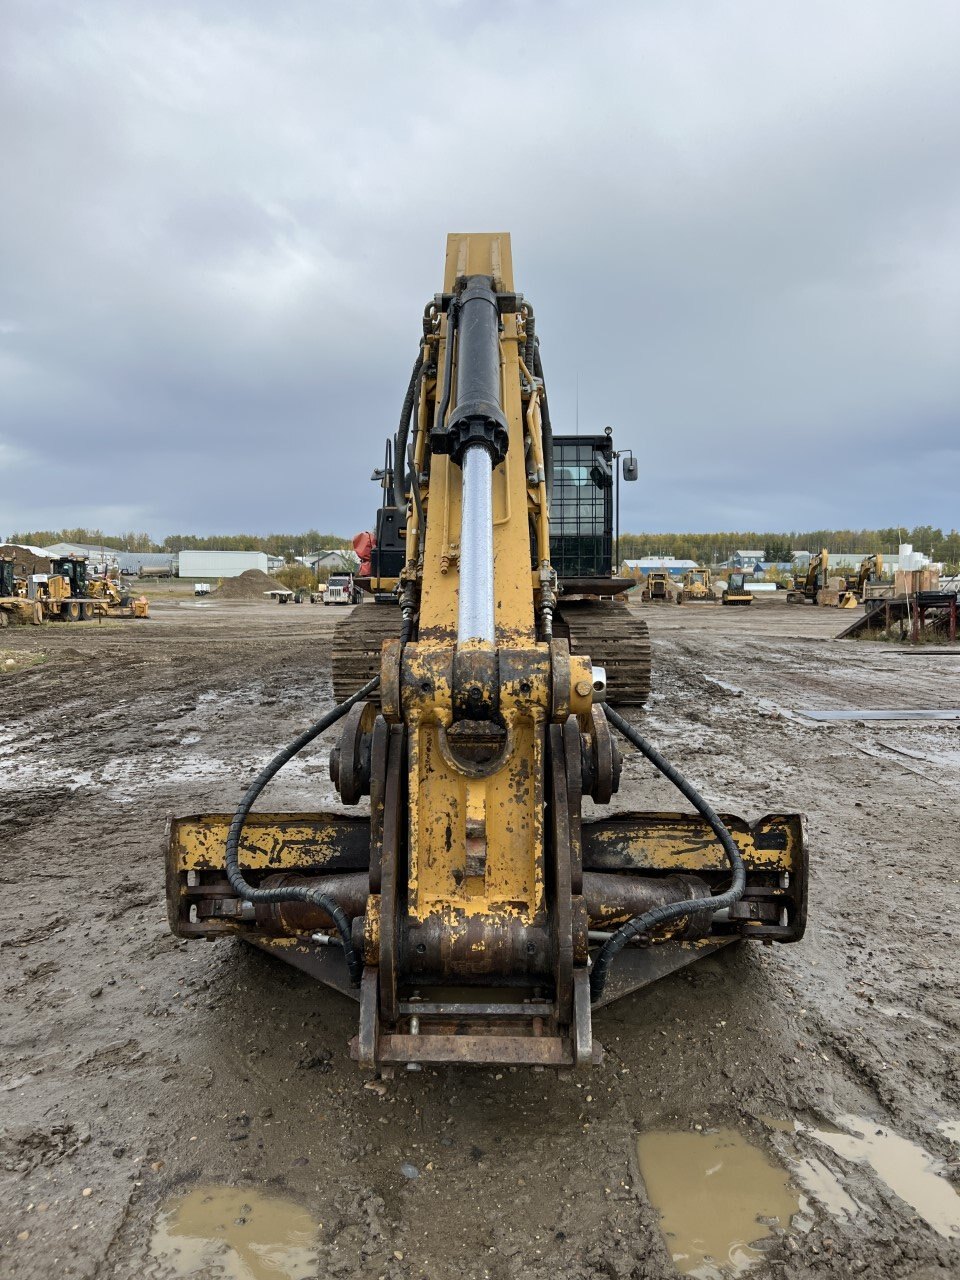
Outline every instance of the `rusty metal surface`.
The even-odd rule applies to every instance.
[[[584,875],[584,890],[591,930],[616,929],[631,919],[643,915],[654,907],[687,900],[694,903],[710,897],[710,886],[704,879],[690,874],[655,877],[587,871]],[[675,927],[683,929],[682,937],[701,937],[711,927],[701,911],[699,915],[695,912],[677,922]]]
[[[356,805],[363,796],[369,794],[371,777],[371,740],[377,709],[372,700],[354,704],[344,719],[339,739],[330,755],[330,776],[336,787],[344,805]]]
[[[383,833],[381,854],[379,989],[379,1003],[383,1018],[389,1025],[396,1021],[397,1012],[400,953],[400,919],[405,907],[405,861],[402,857],[406,793],[405,780],[404,739],[405,731],[402,726],[395,726],[391,731],[388,747],[387,768],[383,799],[384,809]]]
[[[351,921],[364,913],[368,894],[368,873],[360,871],[342,875],[320,876],[306,876],[288,873],[267,877],[259,887],[267,889],[294,887],[319,889],[336,903]],[[323,908],[304,901],[256,903],[255,910],[257,923],[262,929],[280,934],[301,934],[322,931],[333,927],[333,920]]]
[[[359,1001],[360,993],[351,981],[339,946],[322,946],[306,942],[295,942],[290,939],[279,939],[263,933],[244,932],[244,941],[295,967],[354,1001]]]
[[[411,1062],[426,1064],[449,1064],[574,1066],[574,1053],[569,1041],[551,1036],[529,1036],[450,1034],[380,1034],[377,1055],[379,1063],[401,1064]]]
[[[603,994],[593,1007],[594,1012],[644,987],[737,941],[736,935],[724,938],[712,938],[699,942],[668,941],[644,948],[626,947],[617,955],[611,967]]]
[[[551,968],[551,932],[547,921],[530,924],[513,915],[470,916],[455,922],[433,913],[421,922],[412,920],[405,922],[403,937],[403,970],[410,981],[426,975],[454,980],[482,977],[507,977],[548,978]]]

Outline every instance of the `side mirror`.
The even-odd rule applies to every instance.
[[[638,480],[639,472],[638,462],[635,456],[625,456],[622,460],[622,474],[624,481],[632,482]]]

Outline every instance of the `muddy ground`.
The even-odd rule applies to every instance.
[[[799,1184],[802,1170],[818,1170],[820,1192],[805,1191],[797,1217],[755,1229],[765,1239],[751,1276],[960,1276],[960,1240],[929,1205],[929,1178],[959,1182],[958,965],[960,722],[814,723],[796,715],[798,708],[960,707],[960,656],[831,641],[849,614],[760,603],[748,610],[646,606],[655,636],[655,690],[646,730],[719,807],[752,815],[794,807],[807,813],[812,876],[809,933],[796,947],[738,947],[601,1012],[594,1021],[605,1064],[584,1075],[461,1069],[407,1074],[369,1089],[347,1054],[357,1006],[274,960],[235,943],[182,943],[167,935],[160,850],[165,815],[231,807],[258,767],[330,701],[328,641],[338,610],[183,602],[167,598],[149,621],[10,629],[0,635],[3,652],[43,661],[3,668],[0,798],[3,891],[0,1098],[0,1274],[15,1278],[261,1274],[172,1264],[150,1251],[160,1210],[199,1182],[290,1198],[320,1224],[310,1265],[269,1275],[587,1280],[652,1280],[677,1274],[638,1168],[638,1134],[729,1128],[766,1153]],[[916,1189],[820,1137],[835,1130],[900,1138],[924,1167]],[[272,786],[265,803],[292,810],[331,803],[325,745],[319,742]],[[677,808],[669,786],[631,755],[617,804]]]

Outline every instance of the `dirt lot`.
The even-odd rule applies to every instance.
[[[318,608],[164,600],[150,621],[6,630],[0,792],[5,901],[0,1087],[0,1273],[7,1277],[329,1276],[595,1280],[651,1280],[676,1274],[670,1254],[685,1252],[683,1226],[666,1240],[650,1187],[669,1231],[689,1200],[701,1149],[762,1151],[759,1175],[731,1158],[710,1186],[743,1193],[752,1227],[723,1270],[678,1258],[678,1267],[702,1276],[729,1275],[753,1257],[752,1276],[944,1277],[960,1275],[958,1001],[960,721],[812,722],[797,709],[960,707],[960,654],[918,654],[830,640],[850,615],[811,608],[645,607],[655,634],[655,692],[645,729],[718,806],[750,816],[785,808],[807,813],[812,875],[809,933],[799,946],[730,950],[598,1014],[594,1031],[606,1050],[604,1065],[583,1076],[486,1070],[422,1072],[368,1087],[346,1054],[357,1006],[271,959],[234,943],[180,943],[166,933],[160,850],[165,815],[231,807],[257,768],[329,703],[329,633],[340,612]],[[240,1189],[234,1201],[205,1200],[233,1231],[253,1231],[246,1218],[281,1224],[284,1206],[308,1229],[290,1263],[249,1237],[238,1255],[203,1249],[181,1198],[198,1184]],[[333,803],[323,742],[289,767],[267,794],[271,808],[307,808]],[[671,788],[631,755],[618,804],[677,808]],[[764,1225],[763,1183],[776,1183],[781,1168],[798,1209]],[[681,1189],[672,1202],[655,1175],[675,1161]],[[641,1177],[647,1137],[667,1144]]]

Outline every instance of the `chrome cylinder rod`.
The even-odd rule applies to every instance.
[[[479,640],[493,646],[495,641],[493,524],[492,503],[492,458],[486,447],[478,444],[467,448],[462,459],[462,495],[458,616],[458,645],[470,640]]]

